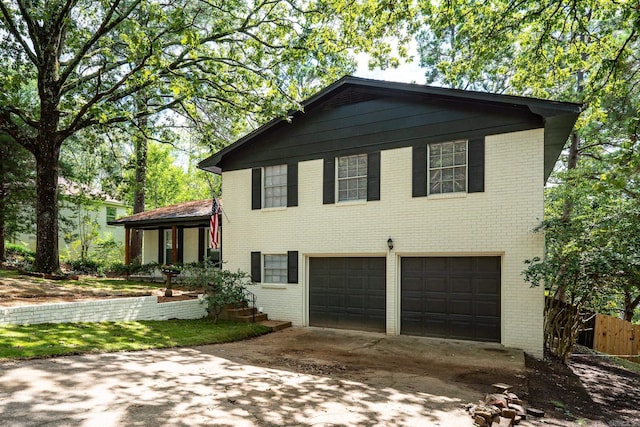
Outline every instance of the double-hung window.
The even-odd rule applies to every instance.
[[[428,144],[428,184],[429,194],[435,194],[465,192],[467,191],[467,140],[462,141],[458,141]]]
[[[263,195],[264,193],[263,208],[281,207],[287,207],[287,164],[282,165],[271,166],[263,168],[264,177],[263,182],[264,184]]]
[[[338,202],[359,200],[367,200],[367,154],[356,155],[341,157],[337,159],[338,164],[337,171],[337,198]]]
[[[288,277],[287,254],[278,255],[264,255],[263,263],[264,267],[264,283],[287,283]]]
[[[108,222],[115,221],[116,219],[117,211],[115,207],[111,207],[107,206],[106,209],[106,221]]]

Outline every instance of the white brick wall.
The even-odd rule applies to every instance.
[[[488,136],[485,143],[485,192],[412,198],[412,151],[410,147],[382,151],[381,156],[381,201],[322,205],[322,159],[299,162],[299,206],[269,210],[251,210],[251,170],[224,172],[222,181],[226,216],[222,217],[225,239],[223,252],[226,269],[250,271],[250,251],[275,254],[297,249],[299,256],[299,284],[258,285],[251,289],[258,297],[258,302],[272,318],[290,320],[296,325],[308,325],[308,285],[307,258],[314,256],[387,256],[387,334],[399,334],[400,316],[399,297],[400,293],[399,262],[401,256],[417,256],[493,255],[502,257],[501,333],[504,346],[521,348],[537,356],[542,356],[543,289],[530,288],[520,273],[524,268],[523,260],[543,254],[543,236],[530,232],[543,217],[543,129]],[[386,240],[393,237],[394,249],[389,255]]]
[[[122,298],[115,299],[83,301],[65,303],[45,304],[0,308],[0,324],[29,324],[83,322],[121,321],[146,320],[191,319],[198,319],[207,316],[205,303],[200,298],[188,300],[164,303],[157,303],[157,297],[153,296],[146,297]]]

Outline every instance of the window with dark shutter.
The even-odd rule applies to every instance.
[[[485,141],[484,137],[478,138],[470,139],[468,145],[468,193],[480,192],[484,192],[485,170]]]
[[[251,279],[253,282],[260,283],[261,281],[261,252],[251,252]]]
[[[367,189],[367,201],[373,201],[380,200],[380,162],[381,156],[380,152],[368,153]]]
[[[261,183],[262,173],[260,168],[253,168],[252,171],[252,182],[251,186],[252,204],[252,210],[257,210],[261,209],[262,200],[261,189]]]
[[[290,207],[298,206],[298,162],[287,165],[287,206]]]
[[[335,160],[333,157],[324,159],[323,178],[323,204],[333,204],[335,201]]]
[[[288,283],[298,283],[298,251],[287,251],[288,266],[287,264],[288,270]]]
[[[425,145],[415,146],[413,147],[412,162],[412,176],[413,180],[412,185],[412,193],[413,197],[427,196],[427,163],[426,159],[427,155],[426,143]]]

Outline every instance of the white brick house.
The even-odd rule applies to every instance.
[[[531,288],[521,276],[525,259],[543,255],[543,235],[531,232],[543,218],[543,186],[579,114],[580,106],[575,104],[362,79],[347,76],[304,102],[304,112],[292,113],[289,122],[277,118],[200,163],[200,168],[221,174],[225,202],[223,263],[226,269],[251,271],[259,304],[274,318],[292,321],[294,325],[371,330],[380,332],[497,342],[542,356],[543,288]]]

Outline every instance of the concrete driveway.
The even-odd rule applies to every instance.
[[[468,426],[474,425],[462,406],[479,398],[497,381],[516,383],[523,380],[524,363],[522,353],[491,344],[466,343],[409,337],[389,337],[377,334],[305,328],[293,328],[243,342],[188,348],[64,357],[42,360],[0,363],[0,419],[4,426],[190,426],[219,425],[223,426],[344,425],[352,426],[421,425]]]

